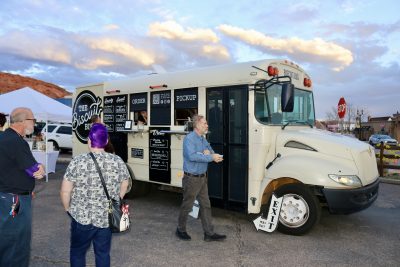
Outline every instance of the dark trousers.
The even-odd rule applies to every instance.
[[[71,233],[70,256],[70,267],[82,267],[86,266],[86,253],[89,248],[92,241],[95,255],[95,261],[96,267],[110,267],[110,258],[111,240],[112,234],[110,228],[99,228],[90,224],[91,225],[82,225],[72,218],[71,225]]]
[[[20,204],[18,214],[14,217],[10,216],[10,212],[13,201],[13,196],[15,202],[17,195],[0,192],[0,267],[29,267],[31,236],[31,224],[32,220],[31,203],[31,195],[18,195],[18,199]]]
[[[200,216],[204,233],[210,235],[214,234],[214,228],[213,230],[211,211],[211,206],[208,194],[208,181],[207,176],[201,177],[193,177],[184,175],[182,182],[183,192],[183,199],[182,204],[180,210],[178,221],[178,230],[186,233],[186,226],[188,215],[192,209],[195,199],[197,199],[200,205]]]

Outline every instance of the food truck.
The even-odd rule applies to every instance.
[[[272,195],[283,198],[279,217],[278,230],[286,234],[301,235],[309,231],[319,220],[322,207],[327,207],[331,213],[349,214],[369,207],[377,199],[379,183],[377,166],[373,148],[368,144],[353,138],[315,128],[315,112],[311,78],[301,67],[287,60],[261,60],[257,61],[209,67],[170,73],[154,74],[123,80],[110,81],[78,87],[74,94],[73,117],[73,155],[87,152],[87,139],[92,115],[100,115],[108,130],[116,152],[129,166],[135,189],[146,188],[152,183],[177,188],[182,187],[183,169],[183,140],[191,128],[191,117],[195,114],[205,115],[209,125],[209,131],[206,137],[216,153],[224,155],[224,160],[221,164],[210,163],[208,171],[209,193],[212,205],[251,214],[266,214]]]

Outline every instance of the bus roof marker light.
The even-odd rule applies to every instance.
[[[109,94],[116,93],[120,93],[120,90],[116,89],[114,90],[107,90],[106,93]]]
[[[279,72],[278,68],[277,67],[269,66],[268,66],[267,70],[268,76],[278,76]]]
[[[311,87],[312,83],[311,79],[307,78],[304,78],[303,85],[306,87]]]
[[[165,88],[169,87],[165,84],[161,84],[163,85],[150,85],[149,88],[151,89],[156,89]]]

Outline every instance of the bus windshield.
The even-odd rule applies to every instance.
[[[301,124],[314,125],[315,117],[313,95],[311,91],[302,90],[295,88],[294,93],[294,107],[293,112],[281,112],[281,96],[282,86],[277,84],[270,86],[267,90],[255,90],[255,116],[258,121],[264,124],[280,125],[287,124]]]

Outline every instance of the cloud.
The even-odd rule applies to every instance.
[[[105,25],[104,28],[106,31],[111,31],[120,29],[120,27],[118,25],[114,24],[107,24],[109,25]]]
[[[370,23],[362,21],[358,21],[347,24],[336,23],[332,23],[322,26],[324,35],[332,35],[332,33],[339,33],[346,36],[351,36],[352,39],[361,39],[363,40],[367,38],[378,37],[383,37],[386,39],[389,34],[400,32],[400,20],[396,22],[391,24],[386,24]]]
[[[14,30],[6,32],[0,36],[0,58],[7,58],[7,60],[0,63],[1,69],[6,69],[11,71],[15,69],[16,63],[24,65],[24,69],[27,69],[34,64],[38,64],[42,66],[55,66],[59,67],[64,66],[84,70],[98,70],[106,73],[110,71],[118,71],[122,74],[128,74],[153,65],[161,57],[149,48],[153,46],[148,42],[150,41],[138,36],[133,37],[134,41],[125,40],[125,39],[108,33],[102,34],[89,34],[73,33],[50,27],[37,27],[29,31]]]
[[[163,22],[155,22],[150,24],[148,34],[149,36],[169,40],[168,45],[175,48],[181,52],[185,52],[194,59],[200,56],[219,61],[229,60],[230,56],[228,49],[224,46],[220,44],[220,40],[215,32],[211,29],[195,28],[189,27],[185,28],[175,21],[170,20]],[[170,51],[175,53],[177,51]]]
[[[282,9],[281,13],[283,17],[293,22],[307,22],[316,18],[318,14],[318,7],[313,4],[314,3],[299,3],[291,5],[290,5],[288,9]]]
[[[209,29],[197,29],[189,27],[185,29],[179,24],[174,21],[170,20],[163,22],[154,22],[149,25],[149,30],[148,35],[155,37],[160,37],[172,40],[176,40],[192,42],[195,41],[216,43],[220,40],[213,31]]]
[[[304,40],[294,37],[284,39],[274,38],[254,30],[248,30],[224,24],[217,27],[219,31],[226,35],[237,39],[243,42],[260,48],[271,54],[279,54],[277,55],[287,54],[291,56],[294,60],[304,62],[304,61],[308,62],[312,61],[331,65],[331,68],[336,71],[341,71],[353,62],[353,56],[351,51],[335,43],[326,41],[320,38],[315,38],[311,40]]]
[[[112,66],[115,65],[115,62],[111,60],[107,59],[98,58],[92,59],[85,59],[85,58],[80,61],[76,62],[75,65],[77,68],[82,69],[92,70],[96,69],[100,67]]]
[[[143,49],[135,47],[128,42],[114,38],[106,37],[84,37],[86,38],[81,38],[81,42],[86,45],[91,49],[98,50],[120,56],[125,57],[130,60],[144,66],[149,66],[155,63],[155,56],[151,53]]]
[[[64,43],[60,40],[55,39],[50,36],[46,36],[38,35],[20,31],[14,31],[0,37],[0,52],[14,55],[36,60],[46,61],[56,63],[71,64],[71,54],[68,48]]]
[[[202,53],[209,57],[219,57],[222,59],[229,59],[230,56],[228,51],[224,46],[220,45],[206,45],[202,46]]]

